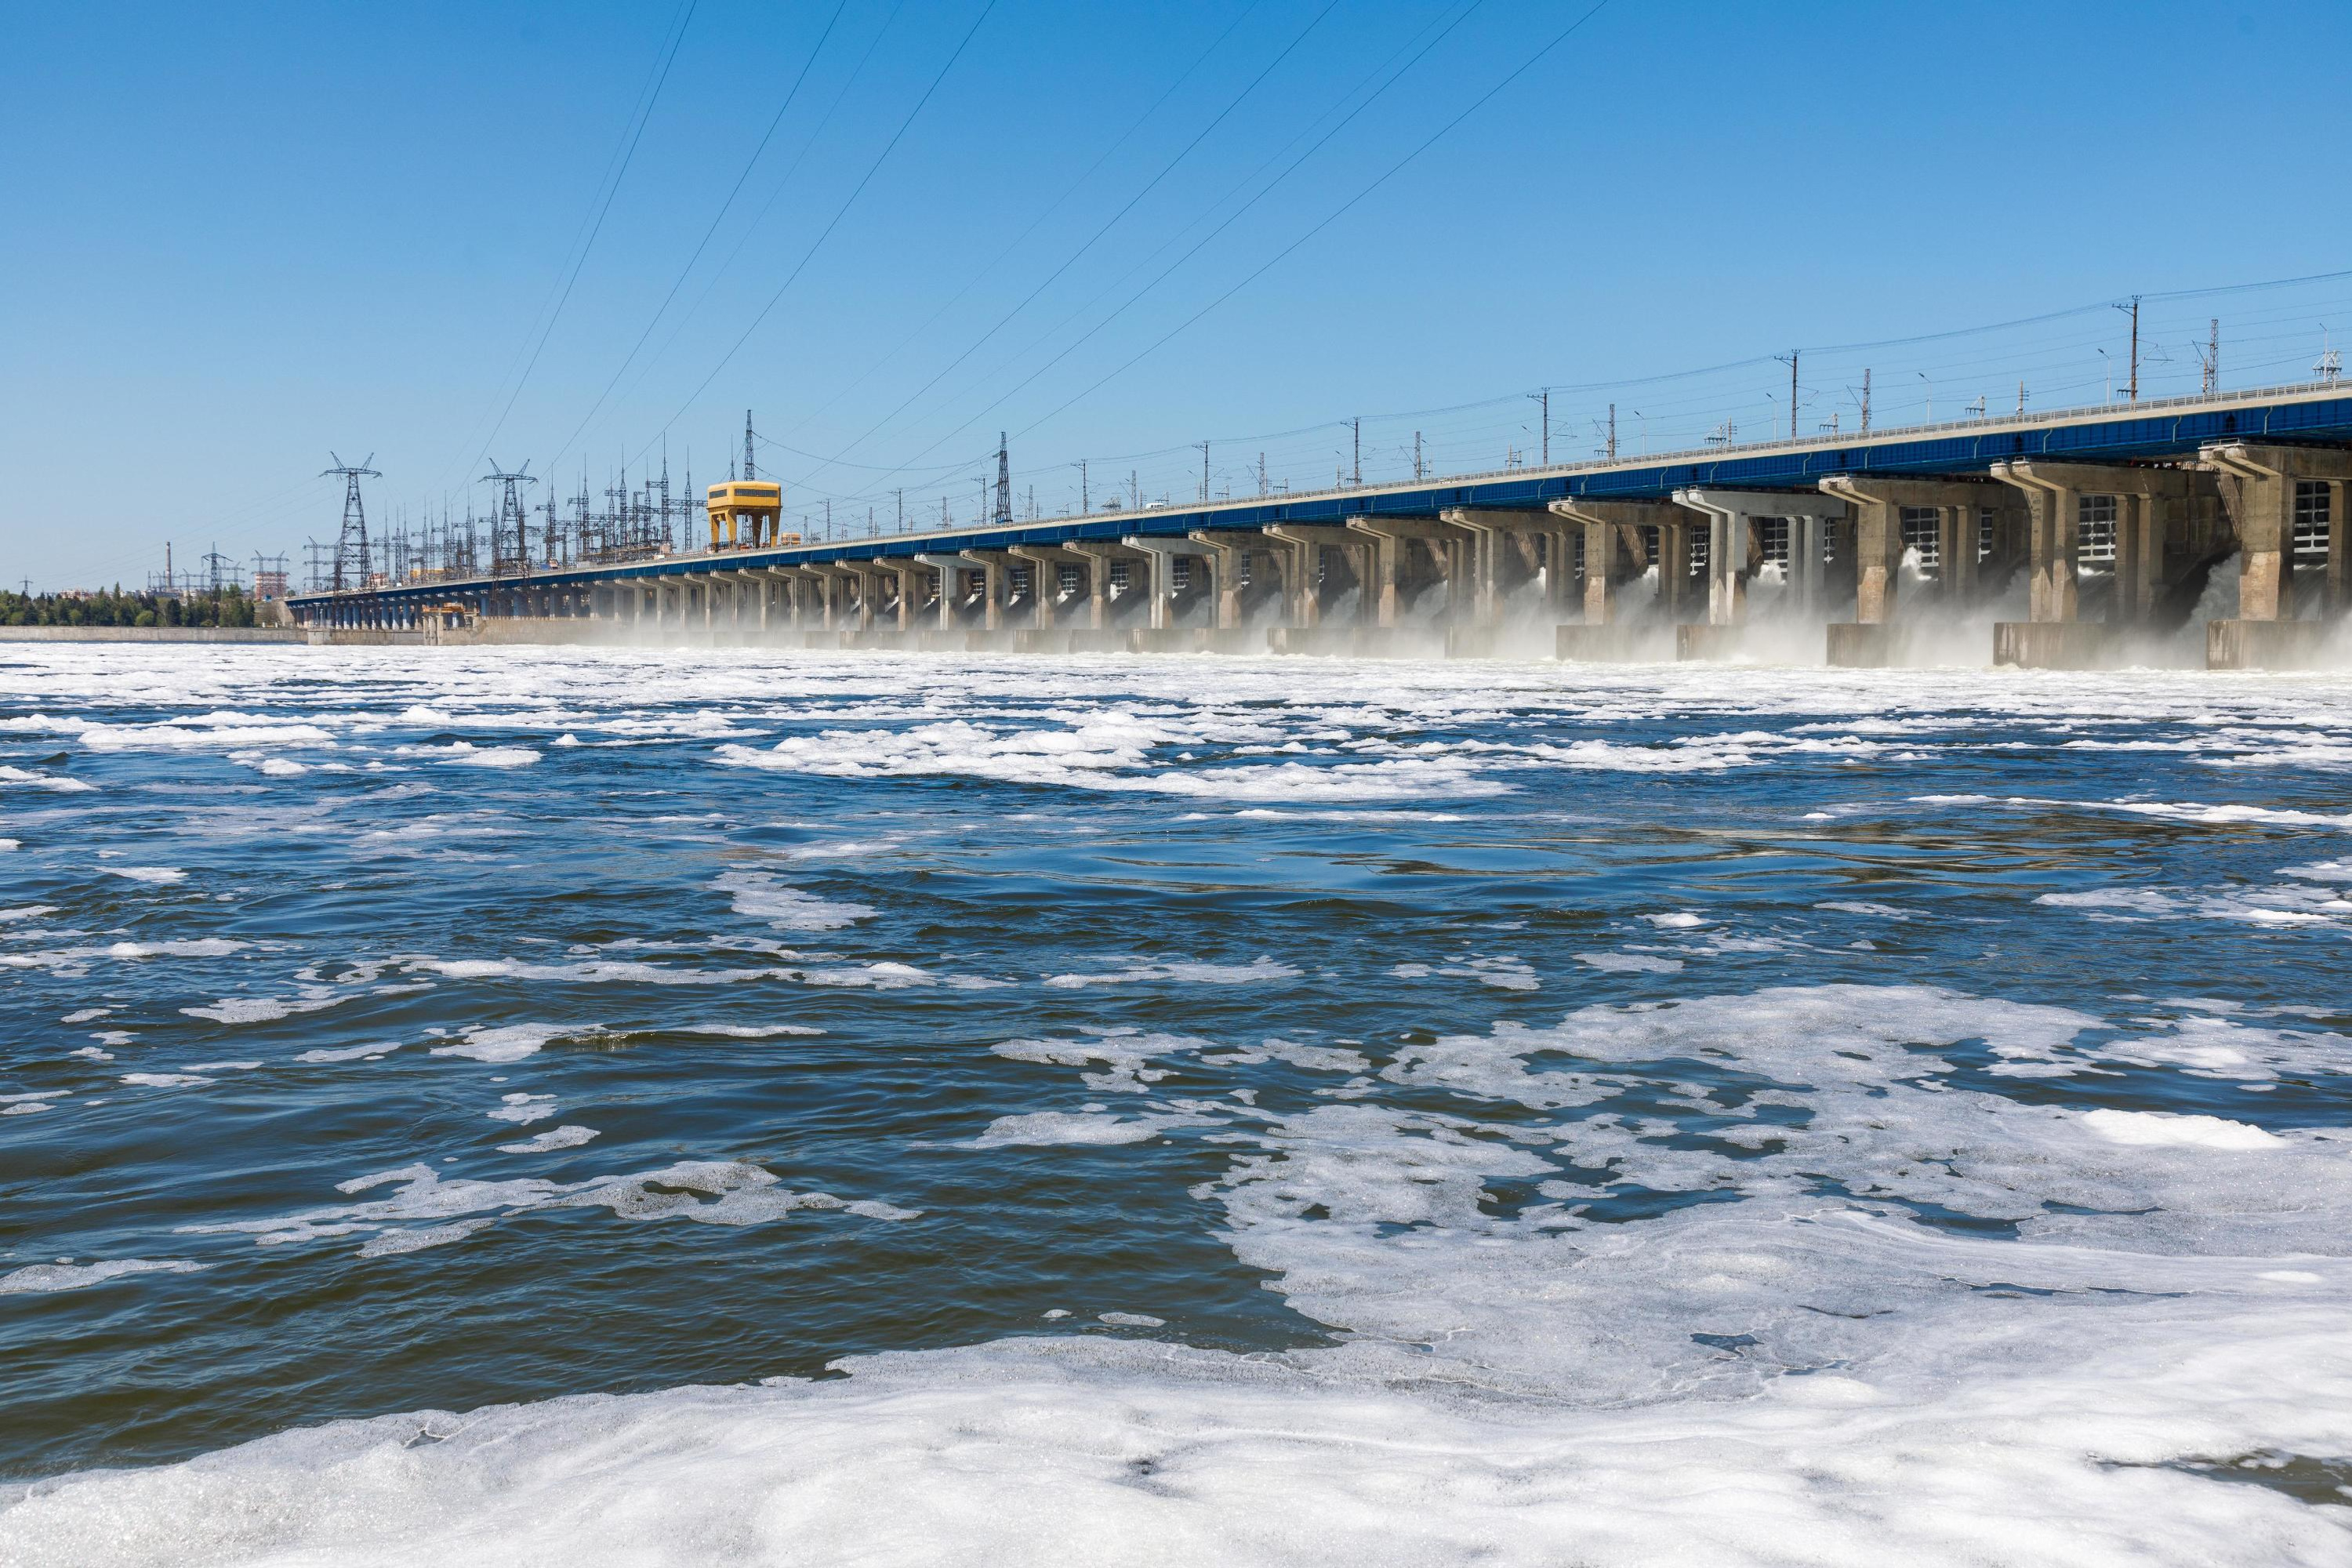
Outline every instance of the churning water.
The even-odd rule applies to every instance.
[[[1323,661],[151,647],[6,649],[0,672],[0,1557],[16,1563],[2328,1563],[2352,1562],[2352,683],[2341,678],[1391,665]]]

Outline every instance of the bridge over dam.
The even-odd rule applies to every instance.
[[[2334,381],[1272,496],[803,543],[775,533],[780,500],[737,484],[710,487],[713,549],[465,579],[392,581],[289,597],[289,611],[317,641],[593,641],[1030,651],[1145,650],[1782,660],[1855,666],[1983,661],[2061,669],[2199,661],[2214,668],[2295,668],[2319,662],[2352,611],[2346,530],[2352,468],[2352,396]]]

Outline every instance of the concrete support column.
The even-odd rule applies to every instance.
[[[1117,561],[1135,563],[1148,560],[1143,554],[1124,544],[1107,541],[1072,541],[1065,547],[1088,563],[1089,621],[1092,630],[1111,630],[1118,616],[1118,604],[1110,588],[1110,565]]]
[[[1148,625],[1153,630],[1170,629],[1176,620],[1174,573],[1175,561],[1181,556],[1189,557],[1194,553],[1189,541],[1129,535],[1120,542],[1148,559],[1149,582]]]
[[[982,627],[992,632],[1001,628],[1009,574],[1010,558],[1006,551],[1000,549],[971,549],[960,552],[960,558],[967,570],[976,566],[982,574]]]
[[[2292,583],[2292,525],[2293,485],[2283,467],[2255,461],[2247,447],[2208,448],[2203,459],[2224,475],[2221,488],[2238,536],[2241,561],[2239,619],[2268,621],[2284,618]]]
[[[1675,502],[1706,514],[1709,548],[1707,553],[1707,625],[1732,626],[1744,622],[1746,604],[1748,518],[1738,507],[1708,499],[1704,490],[1685,489],[1675,491]]]
[[[1248,533],[1237,531],[1229,534],[1193,531],[1187,537],[1203,549],[1213,574],[1215,597],[1214,626],[1220,629],[1234,629],[1243,626],[1243,564],[1252,546]]]
[[[1892,502],[1863,500],[1856,506],[1856,621],[1862,624],[1885,624],[1895,619],[1903,550],[1899,507]]]
[[[1084,560],[1057,546],[1023,546],[1010,547],[1007,554],[1029,567],[1032,583],[1032,618],[1034,630],[1053,630],[1056,624],[1060,592],[1059,576],[1063,567]]]
[[[2042,466],[2030,463],[1996,463],[1991,470],[1995,478],[2025,491],[2029,506],[2029,619],[2036,623],[2072,623],[2079,620],[2079,492],[2070,484],[2040,471]]]
[[[2327,539],[2326,600],[2329,614],[2341,615],[2352,609],[2352,565],[2347,565],[2347,536],[2352,536],[2352,528],[2347,528],[2347,501],[2352,501],[2352,483],[2343,479],[2328,480],[2329,509]]]
[[[1901,514],[1905,507],[1937,510],[1941,582],[1948,595],[1960,585],[1972,592],[1975,580],[1975,510],[2009,493],[1999,486],[1969,477],[1940,479],[1895,479],[1865,475],[1832,475],[1821,479],[1819,489],[1845,502],[1853,511],[1856,565],[1856,619],[1863,624],[1884,624],[1894,621],[1904,552]]]
[[[1966,604],[1978,598],[1980,584],[1979,548],[1980,506],[1963,502],[1939,507],[1939,566],[1947,600]]]
[[[2244,443],[2223,443],[2200,449],[2200,468],[2222,475],[2221,493],[2238,533],[2242,555],[2240,619],[2275,620],[2291,616],[2295,494],[2298,481],[2322,483],[2328,508],[2326,609],[2338,612],[2347,606],[2344,507],[2347,481],[2352,481],[2352,453],[2339,448],[2279,447]]]
[[[1469,514],[1448,513],[1442,521],[1363,516],[1349,519],[1344,526],[1349,532],[1365,536],[1364,552],[1369,576],[1365,588],[1370,619],[1381,627],[1398,626],[1403,606],[1400,577],[1403,558],[1411,541],[1423,541],[1441,560],[1452,555],[1456,546],[1468,544],[1474,551],[1486,551],[1496,531],[1455,521]],[[1499,617],[1498,600],[1491,591],[1474,595],[1478,618],[1490,622]],[[1448,572],[1448,596],[1454,595],[1461,574]]]
[[[1268,526],[1265,531],[1268,537],[1299,548],[1297,600],[1292,624],[1305,627],[1321,624],[1328,607],[1326,585],[1318,582],[1318,570],[1329,563],[1318,552],[1326,548],[1339,551],[1359,590],[1359,621],[1370,618],[1377,612],[1370,561],[1375,540],[1365,532],[1347,527],[1282,523]]]
[[[812,566],[814,587],[819,602],[819,628],[826,632],[837,631],[842,609],[842,586],[844,575],[840,568],[829,563]]]
[[[2119,623],[2143,623],[2148,619],[2153,607],[2157,571],[2160,562],[2160,547],[2151,550],[2156,526],[2157,498],[2150,495],[2123,494],[2118,495],[2114,578],[2115,596],[2109,620]]]
[[[968,565],[958,554],[917,554],[913,559],[918,564],[937,573],[937,628],[941,631],[950,631],[955,628],[955,605],[961,587],[957,575]]]
[[[856,589],[856,595],[852,629],[861,632],[873,630],[877,620],[877,606],[880,593],[881,574],[870,563],[860,563],[845,568],[846,574]]]
[[[1310,627],[1320,625],[1320,598],[1317,578],[1321,546],[1286,540],[1270,529],[1265,531],[1269,539],[1285,552],[1284,579],[1286,624],[1295,627]]]
[[[1561,517],[1551,509],[1454,508],[1441,511],[1441,518],[1467,546],[1460,551],[1466,580],[1460,607],[1470,622],[1486,626],[1500,624],[1510,590],[1533,572],[1518,551],[1517,541],[1530,535],[1554,540],[1546,549],[1548,561],[1563,560]],[[1547,564],[1546,598],[1557,604],[1565,591],[1560,570]]]
[[[1660,609],[1671,619],[1680,610],[1683,584],[1675,578],[1675,564],[1688,565],[1683,544],[1691,522],[1699,515],[1685,508],[1664,502],[1599,500],[1579,497],[1552,502],[1549,510],[1585,529],[1585,623],[1591,625],[1608,625],[1617,619],[1616,590],[1634,573],[1625,549],[1629,530],[1652,526],[1659,530]]]

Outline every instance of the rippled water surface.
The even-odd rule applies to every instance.
[[[2102,676],[1126,658],[1056,661],[806,654],[86,647],[0,651],[0,1556],[20,1561],[2352,1562],[2352,682],[2335,677]]]

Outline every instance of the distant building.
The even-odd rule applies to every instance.
[[[262,570],[256,573],[254,578],[254,592],[257,598],[264,600],[282,599],[289,589],[288,573],[282,570]]]

